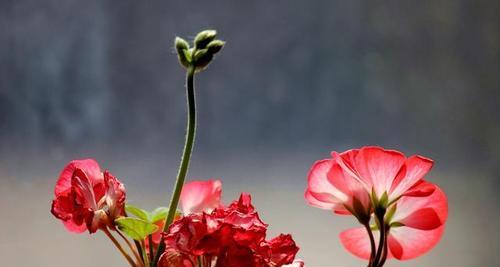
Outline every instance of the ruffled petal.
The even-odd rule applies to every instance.
[[[100,168],[97,162],[93,159],[84,159],[80,160],[74,160],[67,164],[61,173],[57,182],[54,190],[56,195],[63,193],[71,188],[71,179],[76,168],[83,170],[88,177],[96,182],[103,180],[103,176],[101,172]]]
[[[183,187],[180,198],[180,205],[182,210],[184,214],[198,213],[205,212],[209,212],[216,208],[220,207],[220,202],[222,191],[222,184],[220,180],[209,180],[207,181],[193,181],[185,184]]]

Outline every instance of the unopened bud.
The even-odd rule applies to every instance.
[[[196,51],[193,57],[193,61],[195,65],[196,69],[197,73],[198,72],[206,68],[213,58],[213,54],[208,51],[208,49],[202,49]]]
[[[175,46],[179,61],[183,66],[187,68],[190,64],[191,60],[191,55],[189,51],[189,46],[188,42],[183,39],[179,37],[175,37]]]
[[[214,30],[206,30],[199,33],[198,33],[194,40],[194,44],[196,49],[204,49],[210,42],[214,40],[217,34],[218,33]]]
[[[220,40],[213,40],[208,44],[206,48],[210,53],[215,54],[219,52],[223,47],[225,44],[225,42]]]

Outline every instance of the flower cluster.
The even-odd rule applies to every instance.
[[[395,258],[401,260],[412,259],[425,253],[437,244],[443,233],[448,212],[447,201],[446,197],[442,190],[436,185],[424,180],[425,175],[429,172],[433,164],[432,160],[419,156],[406,157],[398,151],[388,150],[378,147],[364,147],[360,149],[350,150],[342,153],[332,152],[332,158],[318,161],[313,166],[308,176],[308,186],[304,195],[310,205],[324,209],[331,210],[337,214],[354,215],[364,227],[351,229],[341,233],[340,238],[342,243],[349,252],[363,259],[370,259],[370,266],[382,266],[386,258]],[[371,232],[380,232],[380,237],[373,237]],[[374,223],[370,224],[373,218]]]
[[[282,234],[275,238],[268,241],[265,241],[267,226],[259,217],[252,204],[250,195],[243,193],[238,200],[233,202],[227,207],[219,207],[210,212],[194,213],[187,215],[176,221],[170,226],[168,232],[164,234],[167,250],[160,259],[160,266],[171,266],[175,263],[182,263],[186,266],[201,266],[206,267],[215,266],[238,267],[266,267],[281,266],[292,263],[299,249],[290,235]]]

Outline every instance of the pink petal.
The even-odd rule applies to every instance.
[[[312,167],[308,175],[308,186],[306,190],[305,197],[308,202],[312,205],[317,207],[326,209],[330,209],[337,204],[345,201],[349,198],[336,187],[332,184],[332,180],[329,177],[329,173],[333,165],[333,160],[329,159],[324,159],[326,160],[317,161]]]
[[[369,260],[371,253],[371,246],[369,237],[367,232],[365,228],[361,227],[359,228],[352,228],[348,230],[344,231],[340,234],[340,240],[346,250],[355,256],[359,258]],[[378,245],[380,236],[379,231],[373,231],[376,246]],[[393,257],[389,251],[388,258]]]
[[[424,181],[421,186],[426,187],[434,186],[434,190],[432,194],[426,197],[417,197],[403,196],[397,203],[397,209],[392,221],[395,222],[400,222],[409,227],[424,230],[429,230],[434,229],[446,223],[448,212],[448,205],[447,198],[443,191],[436,185]]]
[[[409,260],[418,257],[432,249],[440,240],[444,232],[444,226],[429,231],[416,229],[408,227],[401,227],[391,228],[388,241],[390,253],[396,258],[400,260]]]
[[[433,165],[433,161],[430,159],[416,155],[408,158],[404,164],[400,172],[392,184],[390,194],[390,199],[395,199],[403,194],[420,180],[429,172]]]
[[[210,180],[206,181],[193,181],[185,184],[183,187],[180,198],[180,203],[183,213],[186,214],[206,212],[209,212],[216,208],[220,206],[220,202],[222,191],[222,184],[220,180]]]
[[[103,177],[99,166],[97,162],[93,159],[84,159],[80,160],[74,160],[67,164],[61,173],[55,187],[55,194],[57,195],[63,192],[68,190],[71,186],[71,179],[73,175],[74,170],[78,168],[84,171],[85,173],[90,179],[98,181],[102,181]]]
[[[355,167],[361,178],[368,184],[373,186],[377,195],[380,197],[385,191],[389,192],[393,181],[403,165],[405,161],[405,156],[400,152],[393,150],[385,150],[379,147],[362,147],[355,159]]]
[[[331,202],[325,202],[320,199],[316,198],[319,195],[312,192],[307,189],[304,196],[306,200],[310,205],[318,208],[330,210],[337,205],[335,203]]]

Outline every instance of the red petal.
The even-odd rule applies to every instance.
[[[422,179],[404,193],[403,196],[423,197],[425,197],[431,195],[435,190],[435,186],[432,184]]]
[[[448,214],[448,205],[446,196],[442,190],[436,185],[426,182],[426,187],[433,186],[435,191],[430,196],[424,197],[411,197],[403,196],[397,203],[397,209],[392,222],[400,222],[409,227],[425,230],[429,230],[434,229],[442,225],[446,222]]]
[[[390,195],[390,199],[394,199],[402,195],[420,180],[429,172],[433,165],[433,161],[430,159],[416,155],[408,158],[404,164],[402,170],[393,182],[391,188]]]
[[[186,214],[206,212],[209,212],[216,208],[220,206],[220,202],[222,191],[222,184],[220,180],[209,180],[207,181],[194,181],[187,183],[183,186],[182,192],[180,198],[180,203],[183,213]]]
[[[72,161],[67,165],[65,167],[61,173],[55,187],[55,194],[57,195],[66,191],[71,187],[71,179],[73,175],[74,170],[78,168],[84,171],[89,178],[89,179],[102,181],[103,177],[98,164],[94,159],[84,159],[80,160],[76,160]]]

